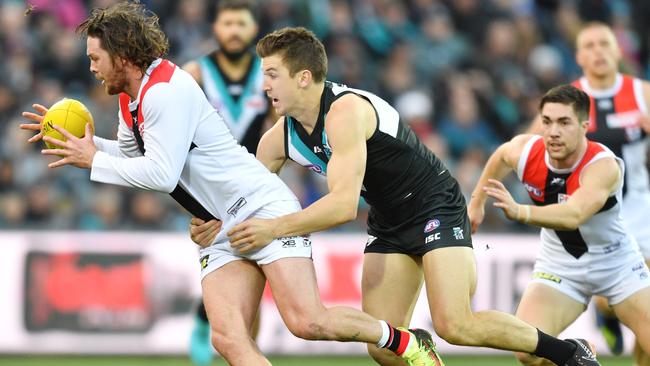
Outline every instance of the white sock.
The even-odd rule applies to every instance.
[[[382,336],[376,345],[380,348],[384,348],[388,342],[389,340],[391,331],[390,328],[386,322],[382,320],[378,320],[382,328]]]

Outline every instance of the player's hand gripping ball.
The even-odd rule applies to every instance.
[[[50,107],[42,120],[41,129],[43,136],[48,136],[63,141],[67,140],[64,136],[54,129],[52,125],[58,125],[72,134],[80,138],[85,135],[85,125],[89,123],[92,131],[94,131],[93,117],[86,107],[80,102],[74,99],[70,99],[64,98]],[[59,147],[44,141],[45,145],[50,149],[55,149]]]

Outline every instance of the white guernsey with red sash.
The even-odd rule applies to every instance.
[[[612,157],[616,159],[623,170],[621,159],[617,158],[608,148],[598,143],[589,141],[585,154],[573,167],[566,169],[557,169],[551,166],[542,136],[534,136],[525,146],[519,161],[517,172],[519,178],[524,185],[530,197],[536,205],[563,204],[580,186],[580,173],[589,165],[603,158]],[[614,193],[610,196],[600,211],[576,229],[571,231],[564,231],[542,228],[541,235],[543,245],[557,246],[562,247],[575,258],[580,258],[585,252],[607,252],[610,246],[620,243],[628,234],[620,215],[622,194],[622,182]]]
[[[139,151],[144,155],[146,151],[142,137],[144,132],[144,120],[141,107],[143,99],[147,91],[154,85],[161,82],[168,83],[173,75],[176,65],[164,59],[151,73],[148,80],[140,91],[138,107],[135,111],[129,111],[129,105],[131,101],[129,95],[125,93],[120,93],[119,98],[119,110],[125,122],[132,132],[137,143]],[[193,197],[189,194],[178,184],[169,195],[180,204],[184,208],[193,215],[207,221],[214,219],[216,218]],[[190,150],[196,147],[193,141]]]
[[[159,59],[152,63],[146,71],[136,98],[132,101],[126,93],[119,96],[119,120],[118,139],[112,141],[94,137],[98,151],[95,156],[91,170],[91,180],[100,182],[169,193],[191,213],[204,219],[216,218],[222,220],[223,226],[216,238],[216,242],[227,242],[227,230],[271,202],[282,201],[297,201],[296,197],[283,182],[237,143],[219,114],[210,104],[196,81],[186,72],[167,60]]]

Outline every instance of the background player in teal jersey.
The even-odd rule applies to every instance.
[[[268,101],[262,88],[262,76],[260,60],[255,54],[251,47],[258,33],[255,4],[248,0],[223,0],[218,3],[213,28],[214,36],[219,46],[215,51],[183,66],[201,86],[210,102],[222,116],[234,137],[251,153],[255,153],[267,118],[270,110]],[[210,330],[204,304],[200,302],[197,308],[197,313],[190,341],[190,357],[195,364],[204,365],[211,363],[213,350],[210,340]],[[257,323],[253,334],[257,333]]]
[[[233,135],[250,153],[255,154],[270,109],[268,101],[262,87],[263,78],[260,59],[256,56],[251,47],[258,33],[258,26],[255,16],[255,4],[248,0],[223,0],[218,3],[216,16],[213,26],[214,35],[219,47],[213,52],[183,66],[201,86],[210,102],[223,117]]]

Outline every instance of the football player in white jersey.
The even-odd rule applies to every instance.
[[[557,335],[575,320],[586,308],[591,296],[600,295],[608,300],[619,319],[634,332],[640,345],[646,352],[650,350],[650,274],[633,236],[627,231],[621,215],[624,168],[622,161],[603,145],[586,139],[589,122],[589,96],[574,86],[562,85],[547,92],[540,102],[542,135],[520,135],[500,146],[490,158],[473,193],[468,209],[474,232],[483,221],[485,204],[488,196],[495,199],[494,206],[501,208],[508,219],[540,227],[542,244],[535,265],[533,279],[525,291],[517,310],[517,316],[552,335]],[[511,171],[515,172],[523,183],[535,205],[518,204],[500,181]],[[550,364],[527,353],[518,353],[517,358],[525,365]]]
[[[576,39],[576,60],[583,72],[583,76],[572,84],[590,95],[591,105],[587,138],[605,145],[624,161],[625,170],[622,214],[626,224],[635,238],[648,265],[650,266],[650,226],[646,223],[650,208],[650,180],[648,175],[646,158],[648,151],[650,128],[650,82],[619,72],[619,64],[622,57],[620,48],[612,29],[606,24],[599,22],[590,22],[583,26]],[[612,352],[619,355],[623,350],[623,339],[620,326],[607,302],[602,297],[596,297],[598,324]],[[650,356],[642,352],[636,344],[635,353],[637,364],[650,364]],[[541,133],[541,125],[538,118],[534,127],[536,133]]]
[[[280,180],[236,142],[214,108],[209,103],[200,87],[190,75],[162,57],[167,52],[168,42],[158,23],[158,18],[137,2],[121,2],[107,8],[94,10],[76,30],[87,38],[87,54],[90,60],[90,70],[111,95],[119,94],[120,109],[117,141],[94,137],[88,125],[84,138],[77,138],[57,126],[56,130],[68,139],[63,141],[38,134],[28,140],[34,142],[42,139],[59,147],[41,152],[61,158],[49,164],[50,169],[66,165],[90,169],[90,180],[169,193],[193,214],[211,222],[221,221],[223,229],[208,247],[201,249],[203,299],[212,328],[212,344],[231,365],[270,365],[251,338],[251,329],[266,280],[272,289],[278,309],[290,331],[301,338],[312,340],[330,340],[381,343],[413,365],[439,366],[438,358],[433,354],[431,336],[426,331],[397,329],[362,312],[348,307],[325,308],[320,301],[311,254],[311,241],[306,235],[279,238],[265,248],[244,254],[231,246],[225,231],[247,218],[271,218],[300,211],[300,206],[295,196]],[[46,108],[36,105],[37,113],[23,113],[26,118],[40,123]],[[39,131],[41,123],[21,124],[22,129]]]
[[[255,15],[256,11],[254,2],[250,0],[223,0],[218,2],[216,15],[213,24],[214,36],[219,46],[217,50],[196,60],[191,61],[183,66],[200,85],[213,107],[218,110],[235,139],[251,153],[255,153],[267,119],[273,120],[270,105],[262,88],[263,77],[259,59],[251,48],[258,32],[258,26]],[[190,357],[196,365],[205,365],[211,362],[213,354],[210,342],[209,325],[203,302],[197,306],[197,315],[190,339]],[[259,313],[252,336],[256,338],[259,321]]]

